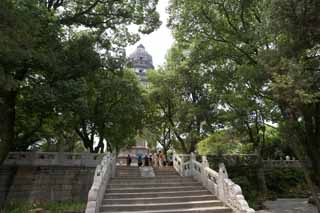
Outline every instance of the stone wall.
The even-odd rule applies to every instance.
[[[0,206],[2,205],[9,192],[11,186],[16,172],[16,168],[15,167],[11,167],[3,166],[4,167],[0,167]]]
[[[96,165],[99,164],[103,156],[102,155],[83,153],[85,154],[59,153],[27,153],[10,153],[4,164],[0,168],[0,205],[5,201],[37,201],[41,202],[76,201],[86,201],[87,199],[88,193],[92,184]]]
[[[89,190],[92,184],[95,168],[68,167],[50,166],[41,166],[37,167],[18,167],[11,186],[7,198],[8,201],[18,200],[29,201],[33,202],[34,201],[44,202],[53,201],[86,201]]]

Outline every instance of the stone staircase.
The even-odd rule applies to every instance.
[[[224,206],[222,202],[218,200],[211,193],[190,177],[182,177],[171,167],[167,167],[160,169],[154,169],[156,177],[141,177],[140,171],[138,167],[131,167],[119,166],[117,169],[117,174],[115,178],[112,178],[107,188],[100,210],[101,213],[112,212],[133,213],[131,212],[142,213],[159,213],[172,212],[176,213],[193,212],[205,213],[209,212],[216,213],[230,213],[233,211],[229,208]]]

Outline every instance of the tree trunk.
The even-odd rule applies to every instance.
[[[268,189],[267,188],[265,177],[264,168],[263,159],[261,155],[262,154],[258,154],[258,163],[257,174],[259,193],[259,198],[263,201],[265,200]]]
[[[302,167],[305,175],[305,179],[311,191],[312,198],[313,198],[318,211],[320,213],[320,200],[318,194],[319,190],[318,185],[317,187],[314,183],[314,180],[312,180],[310,173],[308,169],[309,169],[307,163],[305,164],[303,164]]]
[[[317,208],[319,213],[320,213],[320,200],[318,195],[320,187],[320,159],[318,149],[318,141],[314,139],[313,141],[311,138],[308,139],[312,141],[308,141],[311,143],[304,143],[305,148],[308,158],[308,159],[311,164],[311,168],[310,169],[310,165],[304,165],[304,171],[307,183],[310,189]]]
[[[103,143],[104,138],[102,137],[99,138],[99,143],[98,144],[95,148],[94,152],[96,153],[100,153],[98,152],[103,153],[104,153],[104,141]]]
[[[196,142],[197,144],[196,140],[191,140],[189,151],[189,154],[193,152],[195,152],[196,148]]]
[[[2,118],[0,124],[0,166],[6,158],[9,152],[11,147],[14,143],[15,135],[15,115],[16,95],[17,95],[16,91],[8,91],[0,89],[0,113]]]

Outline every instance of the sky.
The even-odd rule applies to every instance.
[[[141,39],[134,45],[127,47],[126,50],[127,55],[130,55],[136,48],[139,44],[143,44],[147,52],[152,55],[153,59],[153,63],[156,68],[161,65],[163,65],[165,61],[165,57],[167,52],[172,45],[174,41],[174,40],[170,31],[167,27],[167,23],[168,15],[166,11],[167,6],[168,8],[169,0],[159,0],[159,2],[157,8],[158,13],[159,11],[160,17],[161,22],[162,20],[162,25],[157,30],[152,33],[148,35],[141,35]]]

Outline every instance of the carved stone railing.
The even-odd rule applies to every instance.
[[[178,173],[182,176],[192,176],[198,181],[202,183],[204,187],[205,187],[226,205],[230,207],[236,213],[253,213],[256,211],[254,209],[250,208],[242,193],[241,187],[233,182],[228,176],[226,169],[223,163],[219,163],[219,172],[210,169],[206,156],[202,156],[202,161],[201,163],[197,161],[194,154],[188,155],[179,155],[174,153],[173,159],[174,163],[174,167]],[[189,158],[189,160],[185,161],[186,158]]]
[[[85,213],[98,213],[101,205],[106,188],[110,178],[115,176],[116,163],[116,159],[115,155],[111,155],[110,153],[107,153],[103,158],[101,162],[96,168],[92,186],[88,194],[88,200],[86,209]]]
[[[210,163],[210,165],[214,167],[214,168],[218,168],[219,163],[224,162],[227,167],[246,167],[259,166],[258,156],[255,154],[228,154],[224,155],[213,155],[207,156],[207,158]],[[303,167],[301,166],[303,165],[309,167],[310,165],[311,164],[303,160],[297,160],[292,157],[286,156],[286,159],[276,160],[271,159],[265,160],[263,160],[263,164],[265,169],[282,168],[290,168],[295,169]]]
[[[7,166],[64,166],[69,167],[67,166],[84,167],[96,167],[101,161],[103,155],[99,154],[91,153],[76,153],[54,152],[10,152],[7,157],[3,164]]]
[[[301,165],[310,166],[310,165],[307,161],[293,160],[265,160],[263,161],[264,167],[265,169],[280,168],[300,168],[303,166]]]

